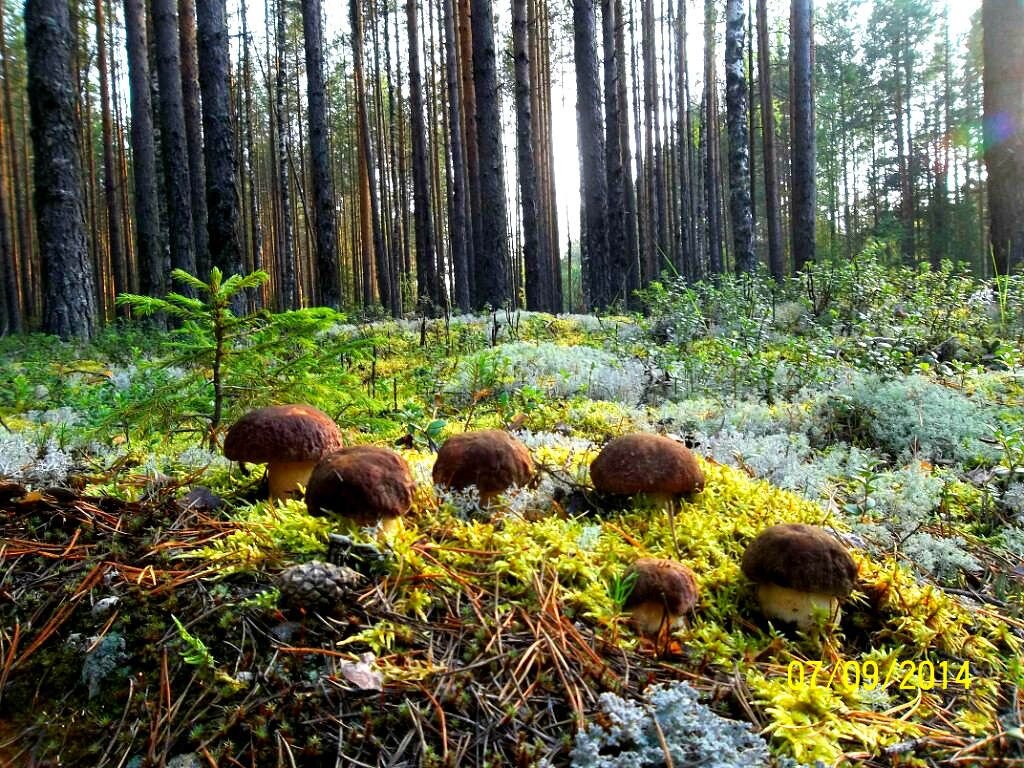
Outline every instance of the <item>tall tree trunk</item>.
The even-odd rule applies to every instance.
[[[316,257],[319,301],[321,305],[337,309],[341,306],[341,290],[337,240],[337,228],[333,180],[331,175],[323,66],[323,37],[320,0],[302,0],[302,9],[306,65],[310,155],[316,217]]]
[[[203,138],[203,127],[198,78],[198,65],[196,15],[195,0],[178,0],[181,69],[180,74],[189,163],[189,173],[196,268],[198,275],[205,279],[208,275],[211,264],[209,252]]]
[[[775,114],[772,93],[770,56],[768,40],[767,0],[757,0],[758,54],[759,84],[764,165],[765,209],[767,228],[769,270],[776,281],[781,283],[785,270],[782,240],[777,163],[775,144],[776,137]]]
[[[119,192],[117,186],[117,173],[115,169],[114,152],[116,147],[112,120],[108,61],[107,56],[108,43],[105,38],[104,0],[95,0],[95,14],[97,62],[100,78],[101,124],[103,147],[104,181],[104,194],[106,206],[108,241],[111,264],[113,268],[114,288],[115,293],[127,292],[130,288],[128,278],[128,266],[122,234]]]
[[[508,245],[508,229],[503,162],[503,151],[492,4],[492,0],[471,0],[472,24],[473,74],[476,103],[480,198],[480,240],[474,243],[475,258],[476,302],[478,308],[487,305],[496,308],[506,305],[512,298],[509,287],[510,259]]]
[[[353,36],[353,60],[357,105],[356,109],[364,179],[364,192],[369,210],[364,210],[364,216],[369,215],[369,228],[372,232],[372,244],[376,259],[378,293],[382,304],[389,308],[393,316],[398,316],[401,312],[400,294],[397,283],[397,275],[392,275],[380,221],[378,196],[371,172],[375,166],[366,104],[363,61],[364,51],[361,0],[350,0],[351,27]],[[364,249],[370,245],[364,242]]]
[[[160,215],[158,199],[155,143],[149,69],[147,33],[144,12],[144,0],[125,0],[126,41],[131,105],[131,136],[133,168],[135,213],[140,290],[144,295],[161,296],[167,291],[168,257],[160,226]]]
[[[71,68],[72,42],[68,4],[63,0],[27,0],[24,11],[32,142],[34,151],[34,173],[37,229],[43,262],[44,292],[43,330],[66,339],[74,337],[89,339],[95,330],[97,314],[93,272],[87,248],[81,191],[82,183],[75,123],[74,93]]]
[[[515,106],[517,130],[517,157],[523,232],[523,254],[525,265],[526,309],[536,311],[543,311],[550,306],[546,276],[541,262],[539,228],[537,171],[532,126],[533,121],[531,98],[530,61],[528,51],[527,0],[512,0],[512,32],[515,82]]]
[[[1000,275],[1007,275],[1010,270],[1024,261],[1024,130],[1024,60],[1019,45],[1024,38],[1024,7],[1019,0],[983,0],[982,9],[984,72],[984,107],[985,159],[988,175],[990,241],[996,269]]]
[[[226,0],[198,0],[198,42],[199,76],[202,98],[206,193],[210,265],[219,268],[225,276],[243,273],[240,223],[240,197],[237,185],[237,156],[231,115],[228,30],[226,15]],[[235,308],[238,312],[244,309],[244,297],[239,293]]]
[[[744,42],[745,10],[743,0],[727,0],[726,11],[726,44],[725,49],[727,126],[729,137],[729,176],[730,188],[729,203],[735,255],[735,268],[738,273],[755,271],[757,264],[753,246],[753,215],[750,184],[750,166],[748,126],[748,96],[744,65]]]
[[[33,316],[35,307],[34,290],[27,273],[31,273],[33,264],[33,254],[31,233],[30,208],[27,198],[28,184],[21,181],[27,180],[27,168],[23,167],[18,146],[12,95],[11,71],[8,65],[8,51],[3,13],[0,13],[0,77],[3,81],[3,119],[9,138],[4,147],[9,155],[14,205],[15,209],[13,219],[17,236],[16,240],[17,248],[11,257],[11,270],[4,274],[7,282],[8,310],[11,333],[22,330],[26,320]]]
[[[444,0],[445,45],[446,49],[446,74],[449,116],[449,138],[451,150],[452,182],[450,190],[450,237],[454,271],[454,301],[462,312],[469,312],[471,304],[468,264],[472,233],[467,214],[467,173],[464,149],[462,124],[461,81],[459,69],[455,0]]]
[[[714,0],[705,0],[705,68],[704,125],[701,134],[702,147],[704,155],[704,178],[705,186],[708,258],[708,269],[714,276],[723,272],[721,221],[718,109],[715,57],[715,29],[717,18]]]
[[[409,45],[409,75],[413,177],[414,217],[418,298],[422,311],[433,314],[440,305],[435,255],[434,230],[430,202],[426,132],[424,112],[423,85],[420,60],[419,27],[416,10],[416,0],[406,0],[407,30]]]
[[[260,209],[258,199],[258,183],[252,114],[253,106],[253,82],[251,48],[252,41],[248,32],[246,0],[241,0],[240,10],[242,38],[240,42],[242,65],[242,111],[244,123],[245,145],[244,155],[245,161],[245,174],[248,178],[247,188],[248,192],[249,222],[250,231],[249,246],[251,253],[251,268],[255,271],[264,269],[263,256],[263,234],[260,218]],[[266,286],[262,286],[253,292],[250,308],[256,310],[264,306]]]
[[[611,300],[607,232],[607,184],[604,169],[604,142],[601,113],[601,98],[597,49],[594,0],[573,0],[574,47],[576,71],[578,132],[584,213],[581,261],[585,302],[589,309],[606,308]]]
[[[466,153],[469,199],[469,214],[472,239],[470,244],[468,265],[469,282],[473,305],[477,303],[476,270],[477,255],[476,244],[481,238],[481,202],[477,129],[477,112],[474,80],[471,0],[456,0],[458,13],[457,30],[459,35],[460,57],[462,84],[461,94],[463,101],[464,145]]]
[[[631,284],[636,282],[636,277],[629,274],[634,265],[631,261],[627,237],[627,222],[626,189],[629,184],[623,162],[621,121],[626,117],[621,113],[627,108],[619,102],[618,63],[625,53],[616,46],[616,27],[621,23],[616,14],[616,0],[601,0],[605,118],[605,171],[607,190],[607,232],[609,261],[608,268],[611,300],[621,299],[624,305],[628,307],[631,294]]]
[[[192,198],[189,168],[189,160],[182,92],[180,52],[175,0],[151,0],[156,49],[160,107],[160,138],[164,164],[165,190],[167,205],[172,267],[195,274],[197,270],[192,209]]]
[[[814,107],[813,96],[813,0],[792,0],[791,11],[791,132],[792,162],[791,181],[792,215],[792,250],[795,270],[799,271],[815,259],[815,210],[816,204]]]
[[[278,0],[276,10],[277,19],[275,49],[275,110],[276,142],[275,163],[278,181],[280,207],[277,258],[281,282],[279,297],[279,308],[289,310],[298,309],[300,300],[296,275],[296,264],[294,240],[294,223],[291,205],[290,180],[288,169],[287,131],[284,102],[285,80],[284,48],[286,27],[285,10],[282,0]]]

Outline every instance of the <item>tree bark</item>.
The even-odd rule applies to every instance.
[[[291,207],[290,180],[288,172],[288,152],[287,148],[284,101],[285,77],[284,63],[285,13],[283,3],[278,0],[276,9],[277,15],[275,50],[275,125],[276,129],[275,168],[277,173],[280,211],[279,217],[278,245],[276,254],[281,282],[279,294],[279,308],[288,310],[299,309],[299,294],[296,276],[296,265],[294,239],[294,221]]]
[[[523,255],[525,266],[525,280],[526,306],[528,310],[543,311],[549,307],[548,286],[541,263],[539,230],[537,166],[534,150],[533,123],[531,96],[530,61],[528,51],[527,0],[512,0],[512,28],[515,86],[515,105],[517,132],[517,155],[523,235]]]
[[[573,0],[574,49],[576,70],[578,135],[581,168],[582,196],[584,210],[581,260],[585,302],[588,309],[605,308],[610,302],[607,227],[607,184],[604,169],[605,155],[601,110],[601,96],[596,44],[596,28],[594,0]]]
[[[753,216],[750,183],[750,166],[748,124],[748,91],[744,68],[744,50],[745,10],[743,0],[726,0],[726,42],[725,49],[727,127],[729,138],[729,177],[730,189],[729,202],[735,257],[735,268],[737,273],[752,272],[756,269],[757,261],[753,247]]]
[[[161,296],[166,293],[166,280],[168,269],[168,256],[161,234],[158,198],[155,143],[149,69],[147,35],[144,12],[144,0],[125,0],[126,41],[131,105],[131,135],[134,188],[135,218],[140,290],[144,295]]]
[[[767,230],[769,270],[777,283],[783,281],[785,269],[782,241],[777,162],[775,145],[776,137],[775,115],[772,92],[767,14],[767,0],[757,0],[758,54],[759,84],[764,165],[765,211]]]
[[[631,296],[631,287],[636,281],[636,276],[630,274],[634,267],[628,242],[626,192],[628,183],[626,170],[623,163],[622,130],[621,122],[625,119],[624,108],[619,99],[618,63],[625,53],[616,46],[616,28],[621,21],[616,14],[616,0],[601,0],[605,117],[605,171],[607,190],[607,231],[609,262],[608,266],[612,301],[620,298],[627,307]]]
[[[791,216],[794,269],[798,271],[815,260],[815,211],[816,203],[815,156],[816,152],[813,103],[813,0],[792,0],[791,11],[791,136],[792,158],[791,184],[792,212]]]
[[[493,308],[503,307],[514,298],[510,295],[508,229],[503,160],[503,150],[492,4],[491,0],[471,0],[472,26],[473,74],[476,103],[476,124],[480,197],[480,225],[479,240],[474,243],[476,293],[475,302],[479,308],[488,305]]]
[[[310,155],[316,219],[316,256],[319,304],[339,310],[341,303],[340,271],[338,258],[336,214],[333,181],[330,168],[325,86],[323,67],[323,37],[320,0],[302,0],[302,9],[306,65]]]
[[[434,228],[430,205],[430,193],[423,91],[419,45],[419,27],[416,11],[416,0],[406,0],[407,30],[409,45],[409,75],[413,177],[414,217],[418,298],[422,311],[432,314],[441,306],[435,258]]]
[[[117,186],[114,153],[116,146],[112,119],[108,60],[107,55],[108,42],[106,42],[103,0],[95,0],[95,14],[97,62],[100,78],[101,124],[103,148],[104,182],[104,195],[106,206],[108,241],[111,265],[113,269],[114,289],[115,293],[127,292],[130,288],[128,278],[128,265],[122,235],[119,193]]]
[[[203,123],[209,253],[211,266],[218,267],[225,276],[243,273],[240,223],[241,217],[239,192],[237,184],[237,158],[231,111],[230,96],[229,50],[225,0],[198,0],[198,51]],[[244,297],[239,293],[235,309],[244,309]]]
[[[163,154],[172,267],[181,269],[193,274],[197,272],[189,160],[182,92],[180,52],[175,0],[151,0],[157,60],[160,106],[160,137]]]
[[[723,272],[720,197],[718,108],[715,57],[715,29],[717,18],[714,0],[705,0],[705,69],[704,122],[701,138],[704,160],[704,175],[706,206],[706,221],[708,256],[708,268],[713,276]]]
[[[988,175],[990,242],[996,270],[1001,275],[1006,275],[1024,260],[1024,134],[1024,59],[1021,55],[1021,42],[1024,38],[1024,7],[1019,0],[983,0],[982,9],[984,72],[984,133],[985,159]]]
[[[459,69],[455,0],[444,0],[446,63],[446,72],[449,118],[449,138],[451,155],[452,179],[450,194],[450,237],[454,271],[454,301],[462,312],[469,312],[471,305],[469,274],[469,246],[472,234],[467,212],[467,174],[462,125],[461,81]]]
[[[72,41],[68,4],[63,0],[27,0],[24,13],[28,72],[28,88],[34,161],[35,198],[38,235],[43,262],[44,294],[43,330],[66,339],[76,337],[88,339],[94,333],[97,316],[94,275],[86,242],[78,141],[75,124],[75,100],[71,68]]]
[[[211,264],[209,250],[203,139],[203,124],[198,73],[197,28],[195,0],[178,0],[178,17],[180,40],[180,75],[189,163],[189,173],[196,268],[198,275],[205,280],[208,276]]]

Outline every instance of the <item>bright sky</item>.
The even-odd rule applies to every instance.
[[[579,187],[579,166],[576,131],[574,74],[570,62],[561,74],[555,73],[556,82],[553,94],[553,131],[556,189],[559,211],[561,239],[564,245],[566,231],[578,233],[580,200]],[[703,0],[685,0],[687,5],[689,63],[691,67],[691,95],[698,100],[703,80]],[[949,7],[951,34],[956,54],[956,44],[970,27],[970,18],[981,5],[981,0],[932,0],[938,16],[944,4]],[[515,143],[514,120],[510,103],[504,103],[503,110],[505,125],[505,169],[508,189],[510,215],[515,201]],[[348,0],[324,0],[327,39],[333,39],[348,32]],[[789,7],[787,0],[769,0],[768,15],[772,26],[783,29],[788,25]],[[500,36],[510,35],[510,4],[506,1],[495,3],[496,28]],[[250,29],[260,36],[264,27],[262,0],[248,0]],[[875,3],[870,0],[863,0],[856,14],[862,28],[866,27]],[[560,58],[571,60],[572,50],[571,36],[560,41],[566,55]],[[229,12],[237,24],[238,0],[229,0]],[[717,53],[719,58],[718,78],[724,78],[722,63],[723,47],[719,42]],[[719,2],[719,40],[723,29],[724,3]],[[402,34],[403,61],[406,45]],[[258,50],[262,50],[262,43],[258,36]],[[820,0],[816,5],[820,9],[825,4]],[[400,23],[404,27],[404,12]]]

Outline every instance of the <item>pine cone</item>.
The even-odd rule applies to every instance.
[[[349,568],[318,561],[305,563],[288,567],[278,575],[278,584],[283,602],[295,608],[302,608],[308,611],[331,612],[342,605],[363,578],[359,573]]]

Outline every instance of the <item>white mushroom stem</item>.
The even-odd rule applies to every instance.
[[[664,626],[670,631],[679,627],[682,623],[684,617],[668,614],[662,602],[647,600],[633,607],[630,611],[631,619],[637,632],[645,637],[658,638]]]
[[[269,485],[269,495],[272,500],[282,500],[292,497],[300,485],[305,486],[308,481],[316,462],[308,461],[304,462],[269,462],[267,469]]]
[[[827,617],[827,625],[834,625],[839,622],[840,614],[839,600],[834,596],[822,593],[804,592],[771,584],[760,584],[758,590],[758,596],[763,613],[768,617],[795,624],[800,629],[805,631],[815,628],[822,616]]]

